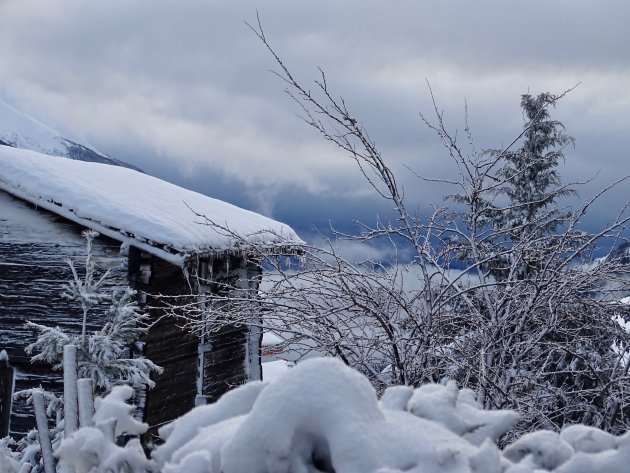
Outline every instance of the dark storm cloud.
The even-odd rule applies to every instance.
[[[628,56],[630,4],[624,1],[539,0],[526,2],[444,0],[383,2],[375,0],[300,2],[285,0],[226,2],[199,0],[174,1],[154,0],[86,2],[81,0],[18,0],[0,2],[0,95],[42,120],[84,136],[102,150],[177,183],[280,218],[300,228],[325,224],[330,216],[337,222],[381,212],[385,205],[374,198],[349,159],[322,140],[296,117],[297,108],[282,91],[282,83],[267,70],[276,65],[243,21],[255,22],[258,8],[269,39],[299,78],[308,83],[317,77],[317,65],[328,71],[329,84],[344,98],[392,162],[409,197],[421,203],[441,203],[442,195],[451,191],[418,183],[402,164],[432,177],[453,171],[436,137],[418,120],[418,111],[431,115],[427,78],[452,127],[461,130],[465,99],[479,149],[508,144],[523,124],[518,103],[523,92],[562,91],[579,82],[583,84],[561,102],[554,114],[578,140],[576,150],[567,150],[566,180],[600,174],[598,186],[630,170],[625,141],[630,132],[630,60]],[[620,191],[612,197],[622,200],[624,192]]]

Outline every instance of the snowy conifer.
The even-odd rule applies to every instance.
[[[78,275],[72,260],[68,259],[66,261],[70,268],[73,276],[73,280],[69,281],[64,287],[63,297],[76,302],[80,303],[83,314],[81,341],[81,345],[85,345],[86,330],[88,315],[92,307],[99,304],[106,296],[103,290],[103,286],[109,275],[109,269],[97,279],[95,263],[93,262],[92,247],[94,238],[99,234],[95,231],[91,230],[84,230],[81,235],[86,239],[87,253],[85,263],[85,276],[82,281]]]
[[[574,140],[564,132],[564,125],[559,121],[550,119],[549,108],[554,106],[559,98],[547,92],[534,97],[528,93],[521,96],[521,106],[525,117],[524,138],[521,147],[513,151],[493,151],[500,155],[504,165],[499,174],[506,179],[508,184],[500,190],[509,198],[509,206],[496,215],[499,224],[510,227],[512,239],[533,238],[555,231],[561,221],[556,218],[561,214],[558,210],[550,207],[561,197],[573,192],[562,185],[557,167],[564,158],[563,149]],[[541,213],[547,211],[541,223]]]
[[[148,329],[146,325],[147,315],[141,312],[135,299],[136,292],[128,287],[121,293],[114,292],[110,296],[110,305],[107,311],[108,321],[99,331],[87,333],[86,326],[92,309],[106,300],[108,296],[103,288],[109,277],[109,270],[98,277],[92,254],[92,242],[98,233],[86,230],[83,234],[87,242],[87,252],[84,279],[80,278],[72,262],[68,262],[73,278],[64,288],[63,297],[80,303],[83,313],[82,334],[70,333],[59,327],[51,327],[29,322],[28,326],[39,332],[38,340],[27,346],[27,353],[38,353],[32,357],[32,361],[40,361],[51,363],[55,369],[61,369],[64,345],[73,344],[79,348],[78,363],[78,378],[91,378],[96,387],[108,393],[116,384],[126,384],[153,387],[154,383],[150,378],[151,372],[161,372],[161,368],[144,357],[133,357],[132,346]]]

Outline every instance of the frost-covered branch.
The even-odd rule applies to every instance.
[[[426,125],[437,134],[458,174],[431,179],[454,188],[442,207],[411,212],[420,205],[406,199],[389,163],[345,100],[332,94],[328,77],[320,70],[312,88],[303,85],[274,50],[259,23],[251,28],[274,58],[287,93],[298,103],[305,122],[330,142],[346,152],[375,191],[394,205],[395,218],[370,225],[362,222],[356,235],[338,233],[318,247],[304,244],[298,265],[288,267],[281,247],[250,244],[219,222],[206,219],[205,223],[231,237],[253,263],[265,262],[266,273],[252,312],[252,298],[225,283],[221,289],[206,295],[204,300],[182,305],[188,326],[213,331],[227,324],[257,325],[282,337],[284,350],[297,359],[318,354],[335,356],[366,374],[380,392],[391,384],[418,385],[450,378],[475,391],[483,407],[521,409],[523,417],[511,435],[534,428],[557,429],[569,423],[584,422],[618,433],[630,426],[628,363],[629,332],[616,321],[629,319],[629,306],[616,302],[630,294],[630,271],[626,255],[595,256],[601,248],[626,241],[625,229],[630,219],[627,205],[621,205],[617,219],[593,232],[583,230],[583,218],[610,186],[575,210],[563,206],[579,183],[563,184],[556,168],[573,139],[565,134],[563,125],[549,116],[562,94],[522,95],[521,102],[525,124],[507,146],[495,150],[477,151],[466,116],[466,142],[462,143],[451,133],[430,87],[434,116],[420,116]],[[343,256],[342,245],[345,240],[364,245],[389,245],[394,256],[386,261],[351,261]]]

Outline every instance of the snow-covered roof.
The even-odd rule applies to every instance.
[[[272,246],[294,247],[304,243],[290,227],[261,215],[183,188],[148,175],[126,168],[97,163],[76,161],[0,145],[0,188],[11,194],[124,243],[138,247],[175,264],[182,264],[188,255],[196,253],[213,253],[240,250],[243,243],[260,244]],[[233,235],[203,224],[204,219],[194,213],[206,216],[218,225],[229,228]]]

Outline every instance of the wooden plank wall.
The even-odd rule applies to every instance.
[[[183,322],[175,317],[167,316],[168,304],[174,301],[167,296],[190,294],[191,289],[181,268],[132,247],[129,253],[129,273],[132,284],[136,290],[143,292],[146,296],[145,310],[150,314],[152,326],[147,334],[143,337],[145,356],[164,369],[162,375],[153,375],[152,379],[156,382],[156,386],[146,392],[145,422],[149,423],[150,429],[145,442],[152,438],[160,426],[187,412],[194,407],[196,386],[198,337],[182,327]]]
[[[6,437],[9,433],[9,424],[11,412],[13,388],[14,376],[14,369],[8,365],[8,357],[4,356],[6,352],[0,352],[3,356],[0,356],[0,438]]]
[[[205,337],[210,348],[203,356],[204,367],[203,394],[208,402],[214,402],[222,395],[229,390],[243,384],[251,379],[250,358],[248,347],[250,335],[250,329],[246,326],[224,326],[217,330],[210,330]],[[242,257],[230,256],[220,258],[216,258],[210,262],[212,269],[210,276],[212,281],[208,287],[213,293],[220,294],[225,292],[226,285],[247,290],[258,290],[257,280],[251,279],[259,273],[258,267],[253,268]],[[257,341],[255,359],[259,360],[260,341]]]
[[[250,288],[249,280],[239,281],[243,274],[259,275],[259,268],[246,266],[242,258],[227,255],[188,263],[189,278],[185,277],[184,270],[132,247],[129,256],[129,272],[132,283],[136,289],[146,294],[146,307],[154,324],[143,340],[145,344],[145,355],[164,369],[163,374],[152,376],[157,385],[146,393],[146,411],[145,421],[151,426],[144,442],[154,440],[158,427],[193,409],[196,400],[200,358],[200,337],[198,333],[191,332],[183,318],[174,317],[167,304],[176,302],[168,296],[190,294],[185,303],[198,304],[199,285],[196,275],[201,263],[210,267],[207,289],[216,292],[222,291],[225,283],[234,284],[243,284],[245,288]],[[244,383],[250,379],[248,343],[249,329],[243,326],[238,327],[230,326],[206,334],[206,346],[210,347],[201,358],[203,365],[202,395],[207,402],[213,402],[229,390]],[[254,358],[259,361],[258,350]]]
[[[0,190],[0,350],[5,349],[9,356],[9,362],[15,369],[15,391],[40,386],[57,393],[61,392],[61,376],[46,365],[30,363],[30,356],[26,355],[24,348],[36,339],[35,334],[24,325],[27,320],[49,326],[58,326],[75,333],[81,333],[82,312],[77,304],[62,298],[61,287],[73,277],[65,260],[70,257],[81,274],[86,251],[85,241],[80,235],[83,228],[53,214],[11,197]],[[94,243],[95,262],[99,268],[113,268],[113,278],[109,289],[121,288],[127,285],[126,268],[121,267],[120,243],[104,237],[98,237]],[[9,432],[18,438],[34,426],[31,407],[25,405],[23,401],[14,401]],[[93,330],[103,325],[107,303],[93,311],[94,316],[89,322],[89,329]]]

